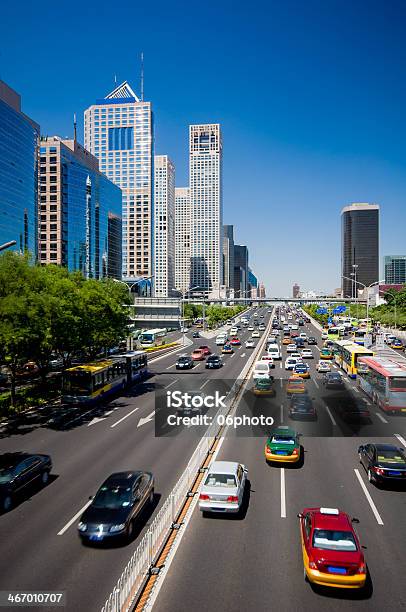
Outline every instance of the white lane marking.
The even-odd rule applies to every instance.
[[[243,353],[241,356],[241,358],[244,358],[246,355],[246,353]]]
[[[280,369],[282,369],[282,362],[280,362]]]
[[[394,434],[394,435],[406,448],[406,442],[405,438],[404,438],[399,434]]]
[[[285,468],[281,468],[280,473],[281,471],[281,518],[286,518],[286,500],[285,479]]]
[[[63,535],[70,527],[81,515],[92,502],[92,500],[88,500],[86,503],[72,518],[57,534],[59,536]]]
[[[278,379],[280,380],[280,385],[282,389],[283,386],[283,379],[281,378],[282,379]]]
[[[137,428],[151,421],[152,421],[153,418],[155,414],[155,410],[153,410],[147,417],[143,418],[140,419],[137,425]]]
[[[314,345],[316,349],[320,352],[321,349],[317,346],[319,345]]]
[[[333,425],[336,426],[337,424],[328,406],[325,403],[325,407],[328,414],[331,420]]]
[[[284,421],[284,416],[283,403],[280,407],[280,420],[282,424]]]
[[[210,381],[210,379],[207,379],[199,388],[200,390],[204,388],[206,384],[208,384]]]
[[[233,352],[230,356],[230,358],[234,357],[235,354]]]
[[[111,425],[110,427],[113,428],[115,427],[130,416],[138,410],[139,409],[138,407],[134,409],[126,415]]]
[[[384,525],[384,523],[380,515],[370,494],[357,468],[354,468],[354,471],[363,491],[371,508],[374,515],[379,525]]]
[[[319,389],[319,385],[314,377],[313,379],[312,379],[316,387]]]
[[[165,368],[167,370],[172,368],[176,366],[176,362],[173,364],[172,364]]]
[[[351,386],[351,389],[357,393],[360,393],[359,389],[356,387]]]
[[[379,413],[377,412],[375,413],[376,415],[382,422],[387,424],[389,422]]]
[[[333,364],[333,367],[336,369],[338,369],[338,366],[335,364]]]
[[[178,379],[174,380],[164,387],[164,389],[166,389],[175,384],[178,380],[176,380]]]
[[[241,350],[242,349],[242,345],[238,347],[238,350]]]

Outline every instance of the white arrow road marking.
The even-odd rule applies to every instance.
[[[126,415],[111,425],[111,428],[113,428],[115,427],[130,416],[139,409],[138,407],[134,409]]]
[[[116,410],[119,408],[117,407],[114,408],[114,409],[104,413],[103,417],[95,417],[92,421],[88,423],[88,427],[104,420],[109,416]]]
[[[140,419],[138,423],[137,428],[152,420],[155,414],[155,410],[153,410],[147,417],[143,418]]]
[[[397,439],[406,447],[406,440],[399,434],[394,434]]]
[[[241,356],[241,358],[245,357],[246,353],[243,353]]]

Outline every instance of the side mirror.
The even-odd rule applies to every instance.
[[[357,524],[361,523],[360,522],[359,519],[354,517],[354,518],[351,519],[351,522]]]

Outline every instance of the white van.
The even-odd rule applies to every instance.
[[[267,349],[268,355],[274,360],[281,360],[282,357],[280,352],[279,347],[277,344],[270,344]]]

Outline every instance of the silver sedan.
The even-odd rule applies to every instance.
[[[203,517],[207,512],[238,513],[241,508],[243,500],[248,471],[243,464],[226,461],[215,461],[211,465],[201,490],[199,498],[199,508],[203,513]]]

